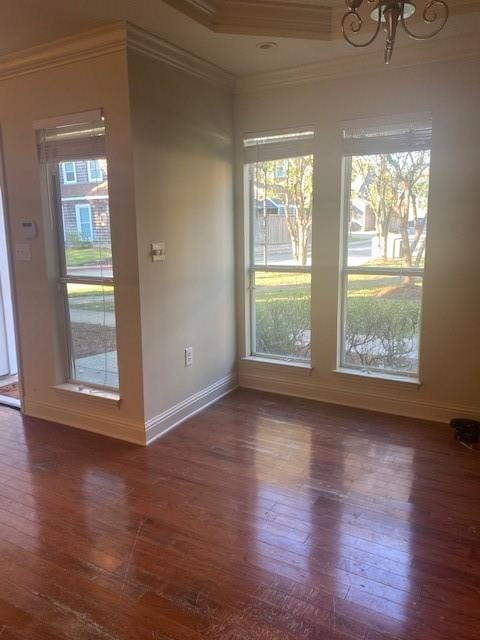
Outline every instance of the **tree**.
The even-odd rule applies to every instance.
[[[268,161],[256,163],[255,168],[255,190],[254,197],[263,204],[257,211],[263,218],[262,229],[263,241],[265,248],[269,245],[268,230],[268,217],[267,200],[270,199],[282,208],[290,238],[294,260],[298,265],[306,265],[308,258],[308,247],[312,224],[313,176],[313,156],[301,156],[278,161]],[[283,171],[278,171],[280,166]]]
[[[359,194],[366,202],[375,217],[377,236],[382,250],[384,261],[388,256],[388,235],[390,231],[393,213],[394,187],[392,175],[385,155],[376,155],[374,156],[358,156],[353,158],[352,165],[352,184],[360,182]]]
[[[430,152],[426,150],[354,157],[352,164],[352,184],[360,184],[357,190],[359,196],[365,200],[375,216],[377,233],[385,261],[394,256],[388,256],[388,235],[394,226],[399,231],[402,242],[402,258],[407,266],[418,266],[423,256],[424,244],[420,244],[426,224],[426,206],[424,218],[420,219],[418,215],[419,200],[426,204],[428,185]],[[412,240],[409,235],[409,223],[412,219],[414,232]]]
[[[308,258],[308,243],[312,225],[313,178],[313,156],[303,156],[289,159],[285,187],[286,219],[291,239],[293,253],[296,263],[305,266]]]
[[[389,164],[396,189],[397,197],[394,202],[395,214],[399,222],[399,227],[402,240],[403,258],[407,266],[413,267],[413,255],[418,245],[426,224],[426,210],[423,220],[419,222],[417,205],[419,197],[425,198],[428,190],[428,180],[430,151],[414,151],[404,153],[390,154],[386,156]],[[408,232],[408,226],[411,215],[412,213],[414,233],[411,244]],[[418,251],[415,261],[415,266],[419,264],[423,254],[424,246]]]

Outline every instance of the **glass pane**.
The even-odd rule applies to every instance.
[[[97,285],[75,284],[69,283],[67,287],[68,309],[71,331],[72,378],[76,381],[91,384],[118,388],[118,376],[114,300],[114,288],[110,286]]]
[[[254,263],[258,265],[311,265],[312,194],[313,156],[309,155],[272,161],[259,162],[248,165],[248,179],[250,194],[250,203],[254,242]]]
[[[348,228],[348,266],[394,266],[423,267],[424,263],[427,220],[430,156],[430,151],[406,152],[353,157],[351,161],[351,177]]]
[[[88,173],[88,160],[78,160],[74,162],[60,163],[70,167],[74,165],[76,180],[74,184],[65,183],[64,172],[59,170],[60,182],[60,192],[62,211],[65,251],[66,275],[94,277],[113,277],[112,262],[108,187],[107,162],[105,158],[100,158],[96,160],[101,170],[103,179],[99,182],[91,182]]]
[[[307,273],[272,273],[256,272],[255,277],[255,284],[253,300],[255,324],[255,339],[252,351],[259,355],[267,355],[306,360],[310,359],[311,326],[310,311],[310,305],[311,293],[310,288],[311,276]]]
[[[402,276],[362,275],[347,275],[342,365],[361,369],[413,375],[418,372],[418,359],[422,285],[422,279]]]

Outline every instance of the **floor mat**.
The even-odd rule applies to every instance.
[[[20,397],[19,391],[19,387],[18,383],[12,383],[14,384],[3,385],[5,386],[0,386],[0,397],[1,395],[5,396],[19,399]]]

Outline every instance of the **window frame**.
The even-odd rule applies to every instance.
[[[92,159],[87,160],[87,175],[89,183],[100,183],[104,181],[103,171],[99,163],[98,158]],[[95,178],[92,172],[92,165],[96,166],[96,170],[98,170],[99,174],[99,178]]]
[[[311,247],[311,263],[307,265],[255,264],[255,207],[251,206],[251,202],[249,186],[249,174],[250,166],[262,161],[287,161],[291,158],[307,156],[313,156],[313,166],[315,167],[314,141],[315,133],[313,127],[302,127],[283,131],[247,134],[243,136],[244,144],[243,175],[244,211],[244,226],[246,243],[245,260],[246,293],[245,302],[245,318],[247,329],[245,337],[245,345],[247,357],[275,363],[288,364],[299,366],[311,366],[311,343],[310,347],[310,358],[301,358],[264,353],[256,350],[256,309],[255,298],[256,290],[255,279],[256,273],[290,273],[295,274],[306,273],[310,274],[310,293],[311,285],[313,254],[313,243]],[[257,139],[259,140],[258,157],[254,153],[255,145],[250,144]],[[312,219],[314,216],[314,198],[312,193]],[[312,337],[311,323],[312,315],[312,308],[310,303],[310,329]],[[264,141],[271,138],[272,143],[270,152],[270,144]],[[275,179],[283,179],[278,177],[275,171]],[[290,214],[286,211],[285,216]]]
[[[62,169],[63,183],[66,185],[72,184],[76,184],[78,183],[78,179],[75,161],[62,161],[61,163]],[[67,177],[67,173],[66,166],[67,164],[71,164],[73,168],[74,179],[72,180],[68,180]]]
[[[423,291],[425,267],[418,267],[348,266],[348,247],[351,195],[352,156],[344,153],[342,157],[342,183],[340,239],[339,292],[339,300],[338,305],[339,317],[337,335],[337,359],[336,370],[346,373],[391,379],[403,379],[410,382],[419,382],[421,378],[421,343],[423,300]],[[349,275],[404,276],[421,279],[422,287],[419,315],[417,353],[418,354],[416,371],[410,371],[395,370],[378,367],[351,364],[345,362],[345,334],[347,313],[346,309]],[[427,205],[427,215],[428,217],[430,199],[428,196]],[[405,149],[399,149],[396,153],[402,153]],[[430,158],[429,172],[431,165],[431,156]],[[429,190],[430,188],[430,173],[429,175]]]
[[[89,389],[120,394],[120,378],[117,386],[99,384],[77,379],[74,374],[75,370],[75,358],[73,346],[68,295],[68,284],[89,285],[97,285],[107,287],[112,287],[115,300],[116,284],[114,266],[112,259],[112,276],[81,276],[68,274],[66,259],[66,243],[61,193],[60,173],[58,169],[61,164],[63,174],[63,161],[53,161],[46,164],[46,172],[50,195],[50,208],[56,232],[56,240],[58,264],[58,275],[57,279],[58,285],[60,323],[63,327],[66,347],[65,378],[64,383],[84,389]]]

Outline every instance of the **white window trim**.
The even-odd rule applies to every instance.
[[[77,226],[77,230],[81,238],[83,236],[82,229],[82,224],[80,214],[80,210],[83,209],[88,208],[89,214],[89,218],[91,234],[88,241],[93,241],[94,237],[94,233],[92,211],[92,207],[89,203],[82,204],[75,204],[76,222]]]
[[[314,154],[313,138],[315,134],[312,126],[297,129],[244,135],[244,163],[243,167],[245,236],[247,243],[246,259],[245,304],[245,320],[246,324],[245,339],[245,354],[241,359],[263,363],[278,364],[302,368],[311,370],[311,357],[307,359],[261,353],[255,350],[256,343],[255,312],[255,288],[254,284],[256,272],[312,273],[312,265],[305,266],[293,265],[255,265],[255,248],[253,210],[248,195],[248,166],[252,163],[271,160],[288,160],[288,158]],[[300,134],[301,139],[276,141],[269,144],[249,144],[263,136],[296,134]]]
[[[336,373],[349,374],[367,378],[391,380],[397,382],[409,382],[415,385],[421,385],[420,371],[421,335],[423,304],[423,290],[424,268],[412,267],[348,266],[348,232],[351,178],[352,156],[344,155],[342,161],[342,185],[340,254],[341,260],[339,267],[339,298],[338,307],[339,313],[337,335],[337,360]],[[346,364],[344,360],[345,350],[345,331],[347,284],[349,274],[382,275],[394,276],[403,275],[422,279],[422,294],[419,317],[418,356],[418,363],[417,370],[412,372],[401,371],[356,365]]]
[[[64,184],[75,184],[78,182],[77,177],[76,165],[74,161],[68,161],[62,163],[62,172],[63,180]],[[75,176],[73,180],[69,180],[67,179],[66,164],[72,164],[74,176]]]
[[[87,168],[88,182],[93,183],[101,183],[104,179],[103,175],[103,171],[97,159],[93,159],[95,160],[88,160],[87,163]],[[95,165],[95,163],[98,168],[100,172],[100,178],[95,178],[94,174],[92,172],[92,165]]]
[[[64,326],[66,341],[65,382],[54,386],[56,390],[99,402],[118,404],[121,400],[120,391],[120,384],[116,387],[77,380],[74,375],[72,340],[69,315],[67,309],[67,284],[88,284],[101,285],[113,288],[115,293],[115,277],[104,277],[68,275],[65,260],[65,237],[64,220],[62,208],[52,202],[56,200],[54,196],[51,201],[54,208],[54,214],[58,224],[57,245],[59,264],[59,281],[62,300],[59,306],[59,320]],[[46,177],[48,184],[52,184],[52,179],[58,183],[59,177],[59,171],[55,169],[56,163],[52,163],[46,171]],[[86,206],[91,207],[88,202],[82,205],[75,205],[77,217],[77,207]],[[56,188],[60,188],[59,184]]]

